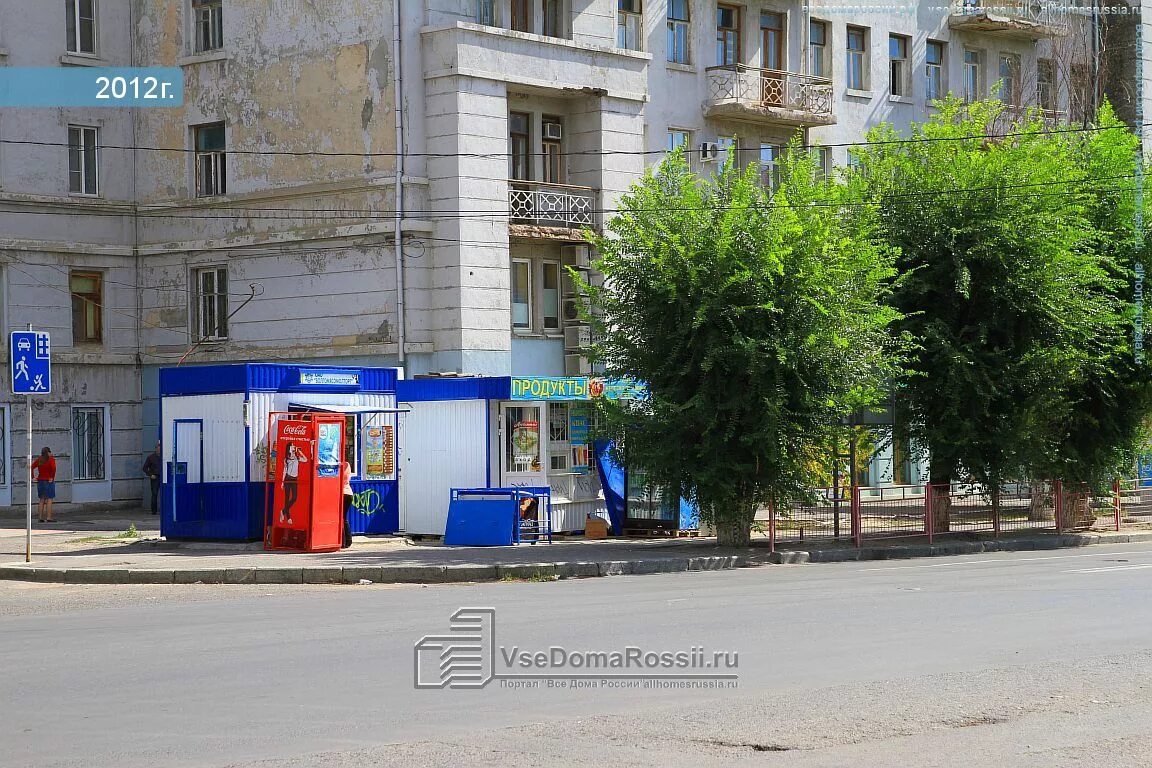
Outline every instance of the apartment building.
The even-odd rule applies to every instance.
[[[124,502],[141,498],[139,463],[158,431],[157,371],[161,366],[260,360],[402,366],[408,376],[436,371],[526,376],[585,375],[591,371],[577,351],[588,340],[564,266],[584,267],[591,255],[585,232],[600,227],[630,183],[669,149],[684,145],[705,174],[732,153],[762,168],[766,184],[791,137],[825,145],[828,169],[851,162],[850,146],[881,120],[903,127],[932,113],[931,100],[950,92],[972,99],[997,94],[1012,106],[1039,106],[1053,118],[1084,119],[1098,99],[1091,19],[1037,0],[972,0],[910,5],[910,12],[833,2],[658,0],[430,0],[423,2],[200,0],[73,0],[43,4],[0,0],[0,66],[175,66],[185,73],[185,104],[180,108],[6,110],[0,116],[0,271],[4,328],[48,328],[57,350],[57,390],[36,409],[36,430],[61,458],[61,500]],[[24,430],[18,401],[4,401],[0,504],[22,501],[23,460],[12,460],[14,430]],[[912,470],[899,467],[876,479],[900,480]]]

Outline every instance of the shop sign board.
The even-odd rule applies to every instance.
[[[356,387],[360,386],[360,372],[353,370],[316,370],[300,369],[299,374],[299,385],[322,388],[327,387],[338,387],[343,388]]]
[[[641,384],[632,381],[582,377],[512,377],[511,382],[510,400],[583,401],[602,397],[611,400],[643,399],[646,395],[646,388]]]

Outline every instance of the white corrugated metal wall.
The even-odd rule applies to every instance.
[[[451,489],[485,487],[487,483],[487,400],[464,400],[403,403],[402,408],[412,410],[403,416],[400,429],[401,461],[401,527],[407,534],[444,535]]]
[[[166,481],[167,463],[171,458],[171,449],[174,443],[173,424],[177,419],[199,419],[203,421],[203,482],[242,482],[244,478],[244,395],[240,393],[165,397],[162,403],[162,440],[164,453],[164,472]]]

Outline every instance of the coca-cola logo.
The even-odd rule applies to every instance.
[[[282,430],[282,434],[286,436],[306,436],[307,432],[307,424],[291,424],[283,425]]]

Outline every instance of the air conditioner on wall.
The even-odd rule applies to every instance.
[[[561,258],[564,265],[578,269],[588,269],[590,260],[590,246],[579,244],[567,245],[561,247]]]
[[[566,354],[564,357],[565,371],[565,375],[570,376],[583,376],[590,375],[592,371],[592,367],[586,358],[578,354]]]
[[[546,141],[561,141],[562,137],[562,127],[560,123],[554,122],[544,122],[542,125],[542,138]]]
[[[591,343],[591,327],[585,324],[573,324],[564,327],[564,347],[566,351],[573,352],[585,349],[589,347]]]
[[[703,142],[700,147],[700,158],[701,162],[709,162],[717,160],[719,156],[719,146],[714,142]]]
[[[567,299],[563,301],[562,313],[563,319],[567,322],[577,322],[580,318],[580,300],[574,298],[572,299]]]

